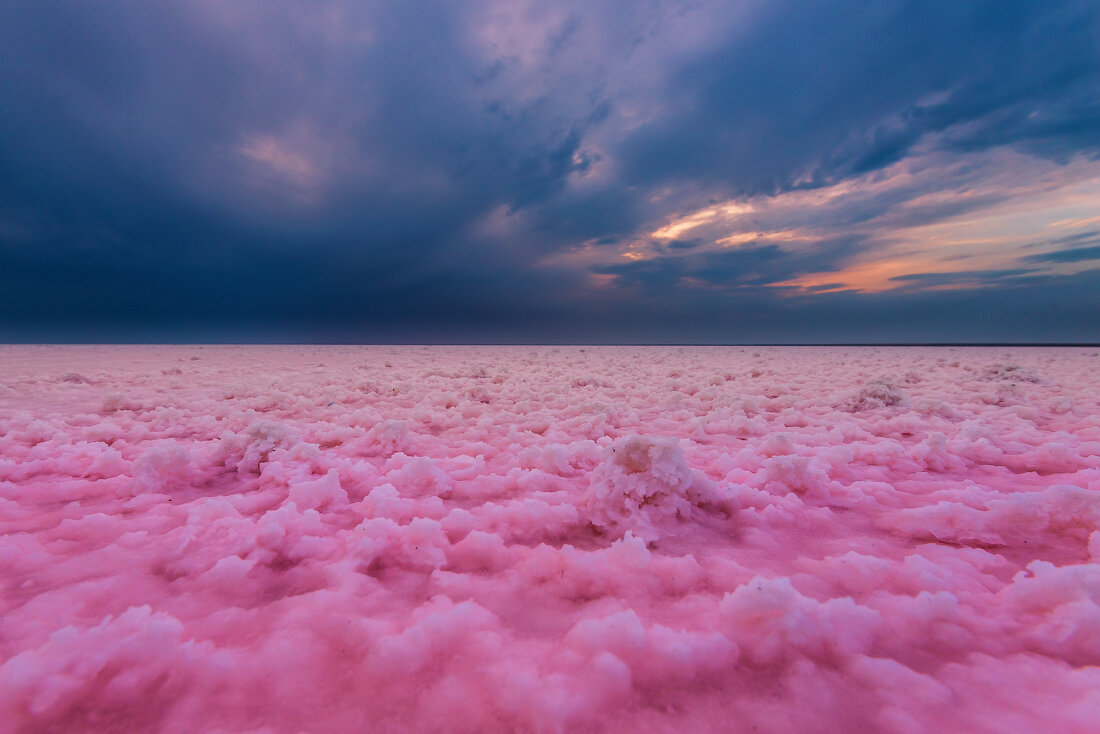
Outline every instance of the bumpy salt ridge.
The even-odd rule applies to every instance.
[[[1094,349],[0,347],[0,731],[422,732],[1094,732],[1100,713],[1100,359]]]

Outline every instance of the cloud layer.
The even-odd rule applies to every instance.
[[[1043,254],[1024,246],[1089,232],[1100,187],[1099,12],[1086,0],[1039,3],[855,2],[628,3],[522,2],[403,3],[390,7],[348,2],[117,2],[13,5],[0,14],[0,145],[0,326],[9,337],[147,335],[278,338],[607,339],[652,323],[649,339],[670,340],[716,313],[763,313],[775,326],[770,339],[847,338],[816,315],[824,292],[853,291],[864,297],[825,299],[851,325],[884,306],[874,292],[924,290],[928,306],[900,307],[898,326],[952,339],[982,333],[981,314],[1012,304],[1002,321],[1019,323],[1020,338],[1038,338],[1043,294],[1098,280],[1092,251],[1054,244]],[[1094,302],[1065,298],[1057,308],[1066,338],[1096,338]],[[919,309],[949,310],[943,286],[971,291],[976,317],[954,327],[924,319]],[[920,273],[1001,272],[1017,267],[1036,276],[1023,282]],[[759,339],[749,330],[715,326],[697,340]]]

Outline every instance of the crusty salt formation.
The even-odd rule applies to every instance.
[[[906,404],[908,398],[905,392],[895,384],[887,380],[875,380],[862,387],[847,398],[842,405],[843,409],[852,412],[870,410]]]
[[[617,440],[606,449],[604,459],[591,473],[591,483],[585,500],[591,521],[598,527],[616,530],[630,528],[641,537],[652,540],[659,536],[659,526],[675,520],[689,520],[704,504],[712,505],[720,501],[719,493],[713,482],[701,473],[692,471],[686,462],[676,439],[632,435]]]
[[[1100,715],[1100,355],[1095,349],[392,347],[5,347],[0,347],[0,733],[63,732],[531,732],[971,733],[1040,732],[1094,734]]]

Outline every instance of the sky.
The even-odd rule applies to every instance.
[[[721,1],[457,0],[453,2],[12,0],[0,4],[0,341],[194,341],[640,343],[1100,342],[1100,4],[1092,0],[727,0]]]

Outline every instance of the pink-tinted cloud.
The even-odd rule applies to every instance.
[[[305,153],[270,135],[250,136],[237,150],[241,156],[264,169],[271,176],[303,189],[312,189],[321,182],[321,171],[317,163]]]

